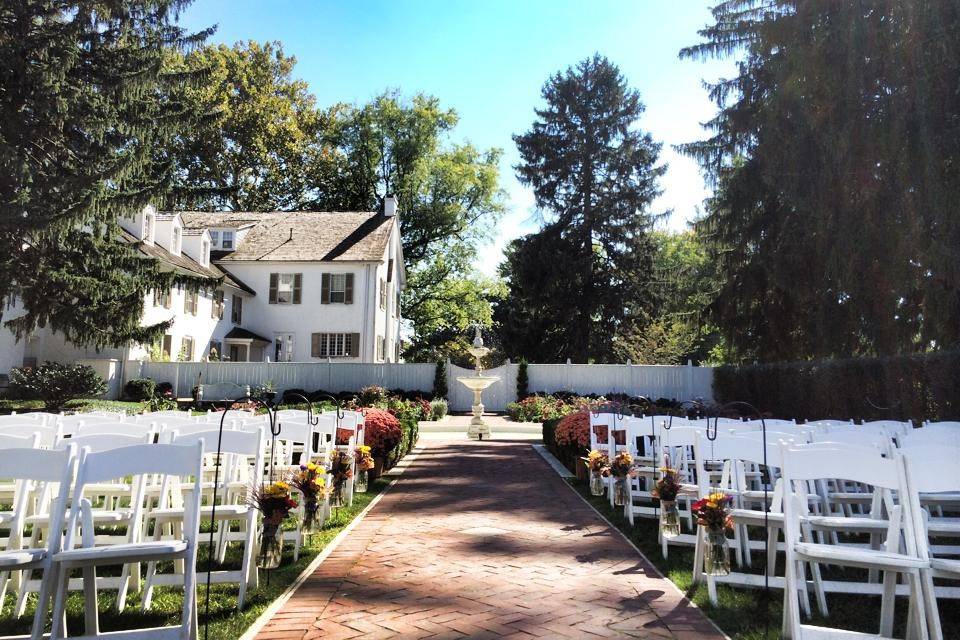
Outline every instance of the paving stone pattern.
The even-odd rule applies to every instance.
[[[257,636],[261,639],[366,638],[674,638],[682,640],[723,638],[699,610],[692,606],[557,476],[526,441],[431,441],[395,485],[293,595]]]

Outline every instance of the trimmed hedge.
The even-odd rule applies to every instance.
[[[138,378],[129,380],[124,386],[124,396],[128,399],[134,401],[142,401],[151,399],[155,395],[156,387],[155,381],[149,378]]]
[[[861,358],[719,367],[714,374],[714,396],[717,402],[746,401],[772,417],[810,420],[834,418],[844,419],[953,420],[960,418],[960,351],[953,350],[926,354],[872,358]]]

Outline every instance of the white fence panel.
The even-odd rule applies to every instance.
[[[248,385],[252,388],[271,382],[278,393],[288,389],[303,389],[309,392],[323,390],[335,393],[343,391],[357,391],[366,386],[373,385],[383,386],[389,389],[418,390],[428,392],[432,389],[435,365],[398,363],[386,364],[334,363],[246,363],[224,362],[127,362],[125,378],[148,377],[160,382],[171,382],[178,397],[189,396],[193,387],[200,382],[205,383],[232,382],[239,385]]]
[[[125,363],[123,381],[138,377],[148,377],[160,382],[173,383],[177,397],[189,396],[193,387],[200,382],[207,383],[228,382],[255,387],[271,381],[278,392],[296,388],[308,391],[324,390],[329,392],[358,391],[365,386],[376,385],[391,389],[428,392],[432,390],[435,367],[432,363],[397,363],[385,364],[320,362],[312,363],[158,362],[132,362]],[[600,364],[529,364],[529,392],[568,391],[583,394],[625,393],[634,396],[642,395],[654,400],[661,398],[684,400],[699,398],[712,403],[713,369],[709,367]],[[499,376],[499,380],[483,392],[484,405],[490,411],[504,411],[508,403],[516,401],[516,380],[518,364],[506,364],[495,369],[484,371],[484,375]],[[449,403],[452,411],[469,411],[473,400],[472,392],[457,381],[457,377],[475,375],[473,370],[451,365],[447,367]]]

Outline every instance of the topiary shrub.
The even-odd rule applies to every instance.
[[[433,397],[436,399],[443,399],[447,398],[448,394],[447,379],[446,364],[444,360],[438,360],[436,364],[434,381],[433,386]]]
[[[400,420],[390,412],[382,409],[372,408],[366,410],[364,429],[364,444],[371,447],[371,453],[375,456],[385,457],[400,443],[403,436]]]
[[[154,396],[156,389],[156,385],[155,381],[149,378],[130,379],[124,386],[124,395],[128,400],[137,401],[141,401],[148,400]]]
[[[447,415],[449,408],[447,401],[442,399],[440,400],[435,400],[431,402],[431,412],[433,420],[442,420]]]
[[[32,368],[13,368],[10,373],[10,390],[20,398],[42,400],[48,410],[57,410],[71,399],[99,396],[107,390],[103,380],[90,366],[82,364],[67,365],[49,361],[40,366]]]
[[[524,359],[521,359],[519,363],[516,382],[516,392],[518,401],[521,401],[526,398],[529,394],[528,362]]]

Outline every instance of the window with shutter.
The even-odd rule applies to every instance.
[[[214,293],[212,298],[211,317],[215,319],[222,319],[224,314],[224,291],[219,290]]]
[[[345,303],[346,283],[346,274],[330,274],[330,284],[329,299],[330,303]]]
[[[271,273],[269,279],[269,295],[268,304],[277,304],[278,300],[278,286],[279,274],[275,273]]]
[[[302,275],[303,274],[298,273],[294,274],[293,287],[293,298],[292,300],[293,304],[301,304]]]
[[[318,358],[332,358],[357,357],[359,334],[353,333],[313,333],[311,336],[311,357]]]
[[[382,311],[386,309],[387,301],[387,281],[381,279],[379,282],[379,307]]]
[[[242,321],[242,308],[243,298],[238,295],[232,295],[231,316],[231,321],[235,324],[240,325]]]

